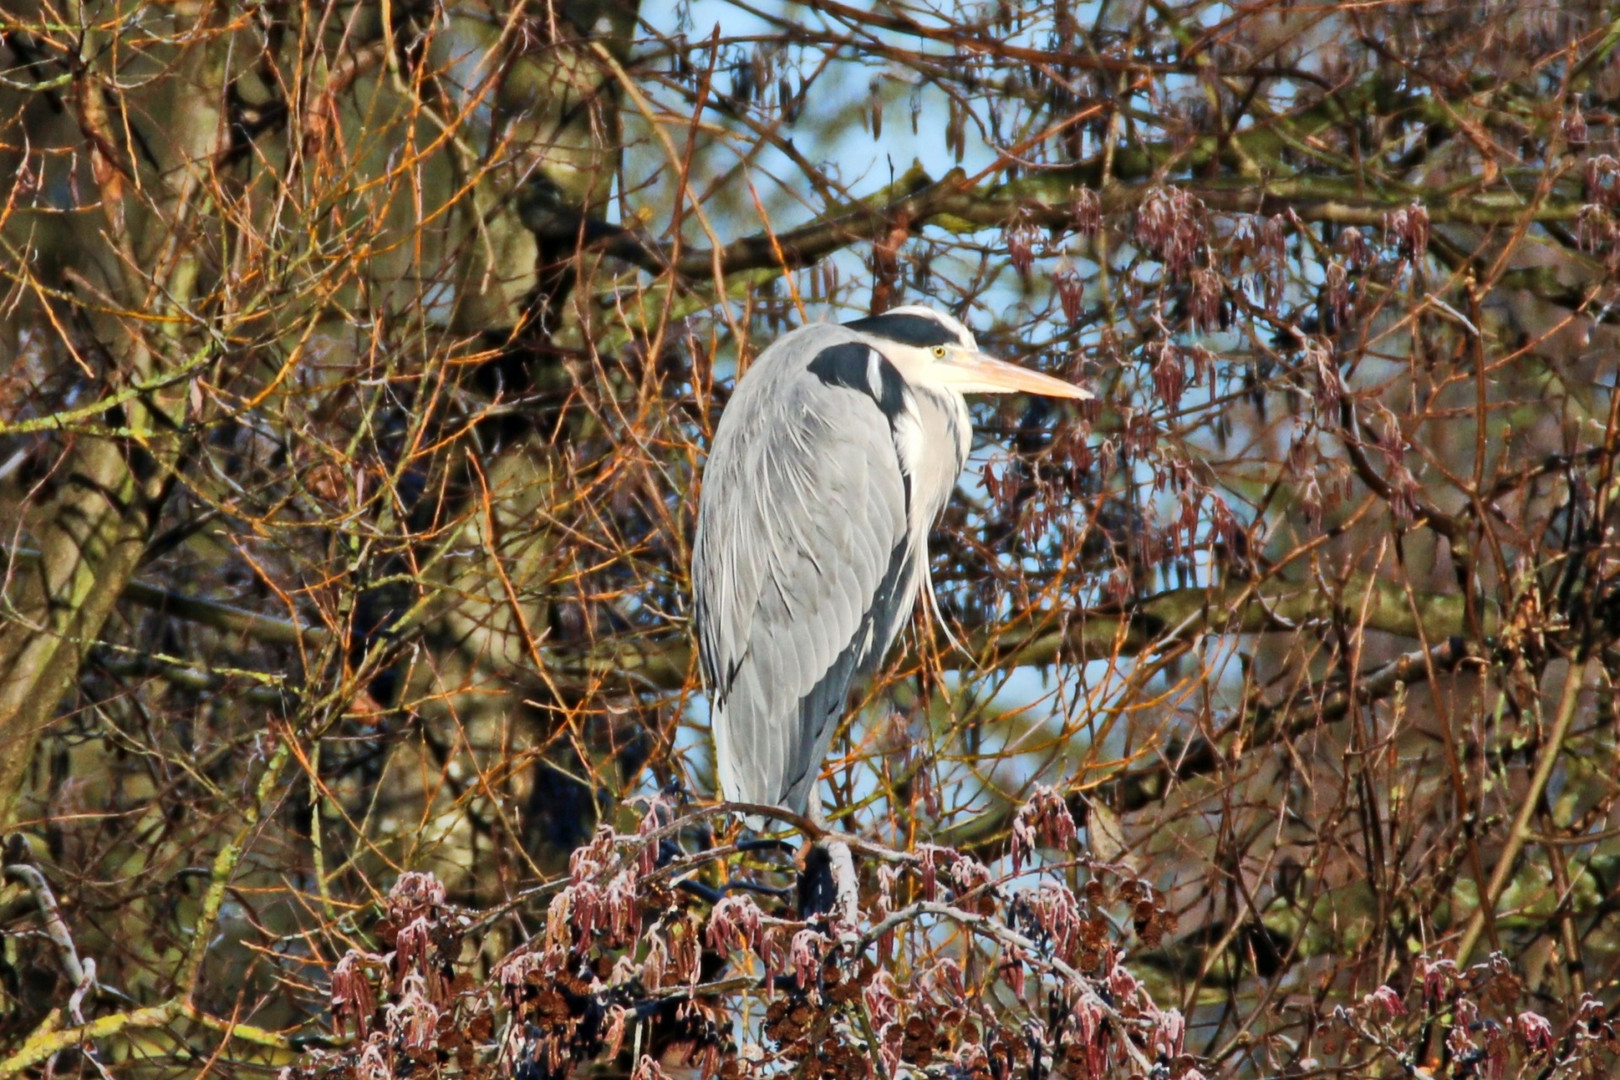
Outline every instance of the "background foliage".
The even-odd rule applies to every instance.
[[[457,2],[7,2],[0,10],[0,621],[0,1076],[558,1074],[932,1076],[1605,1076],[1615,1040],[1619,605],[1615,279],[1620,270],[1620,26],[1609,4],[1144,0],[1031,3]],[[826,774],[827,803],[852,840],[862,894],[817,923],[796,917],[787,856],[736,848],[733,823],[714,808],[706,707],[689,644],[687,564],[704,449],[738,372],[782,328],[920,300],[960,313],[992,352],[1087,384],[1100,399],[1079,410],[1015,398],[975,404],[982,443],[931,546],[940,609],[960,648],[923,619],[862,700]]]

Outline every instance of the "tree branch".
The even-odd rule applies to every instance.
[[[553,205],[523,215],[530,228],[602,244],[609,253],[657,274],[670,269],[687,278],[759,268],[806,266],[850,244],[879,237],[898,221],[964,232],[1003,226],[1016,216],[1032,225],[1060,228],[1073,222],[1072,193],[1081,186],[1101,189],[1104,212],[1130,211],[1169,174],[1211,209],[1234,213],[1274,214],[1287,210],[1303,220],[1350,225],[1379,225],[1389,213],[1421,200],[1432,223],[1487,225],[1574,221],[1585,201],[1578,190],[1531,206],[1514,185],[1524,178],[1503,174],[1496,189],[1441,192],[1378,177],[1302,174],[1283,160],[1318,139],[1322,132],[1376,107],[1387,112],[1394,90],[1380,77],[1374,77],[1289,116],[1276,116],[1230,137],[1216,135],[1126,147],[1004,184],[976,185],[958,168],[936,182],[917,163],[891,188],[843,210],[832,208],[815,222],[774,235],[758,233],[714,250],[688,251],[673,259],[671,250],[608,224],[582,221],[576,213],[560,224]],[[1432,137],[1455,127],[1455,116],[1434,104],[1415,98],[1409,103]],[[1257,176],[1255,160],[1278,167]],[[1206,176],[1214,165],[1226,170],[1225,175]]]

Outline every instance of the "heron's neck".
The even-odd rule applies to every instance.
[[[931,525],[943,508],[966,460],[971,442],[971,421],[966,402],[962,396],[950,389],[924,385],[912,387],[926,446],[932,451],[932,460],[919,463],[919,468],[933,474],[920,478],[919,491],[929,493],[928,504],[923,507],[925,520]]]

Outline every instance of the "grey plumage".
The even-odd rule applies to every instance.
[[[948,499],[969,450],[970,419],[960,390],[1024,390],[1073,397],[1090,396],[1077,388],[985,357],[960,322],[926,308],[908,307],[850,324],[803,326],[774,342],[748,368],[718,425],[703,480],[692,572],[701,663],[710,692],[720,785],[726,798],[817,814],[814,793],[823,759],[839,724],[852,683],[874,671],[903,626],[927,577],[926,536]]]

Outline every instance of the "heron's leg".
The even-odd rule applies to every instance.
[[[797,890],[801,918],[808,918],[819,915],[827,915],[847,928],[854,925],[859,917],[858,882],[851,850],[847,842],[835,836],[827,836],[813,842],[807,842],[801,856]]]
[[[850,847],[846,841],[829,828],[822,812],[819,791],[813,790],[807,803],[805,816],[810,829],[806,830],[798,892],[801,915],[805,917],[818,914],[830,914],[836,921],[851,927],[859,917],[858,882]]]
[[[831,839],[823,842],[828,852],[834,896],[832,913],[836,921],[842,923],[846,929],[855,926],[860,915],[858,897],[859,883],[849,845],[843,839]]]
[[[819,840],[831,831],[822,812],[821,801],[819,787],[811,788],[807,801],[805,816],[812,831],[807,832],[807,841]]]

